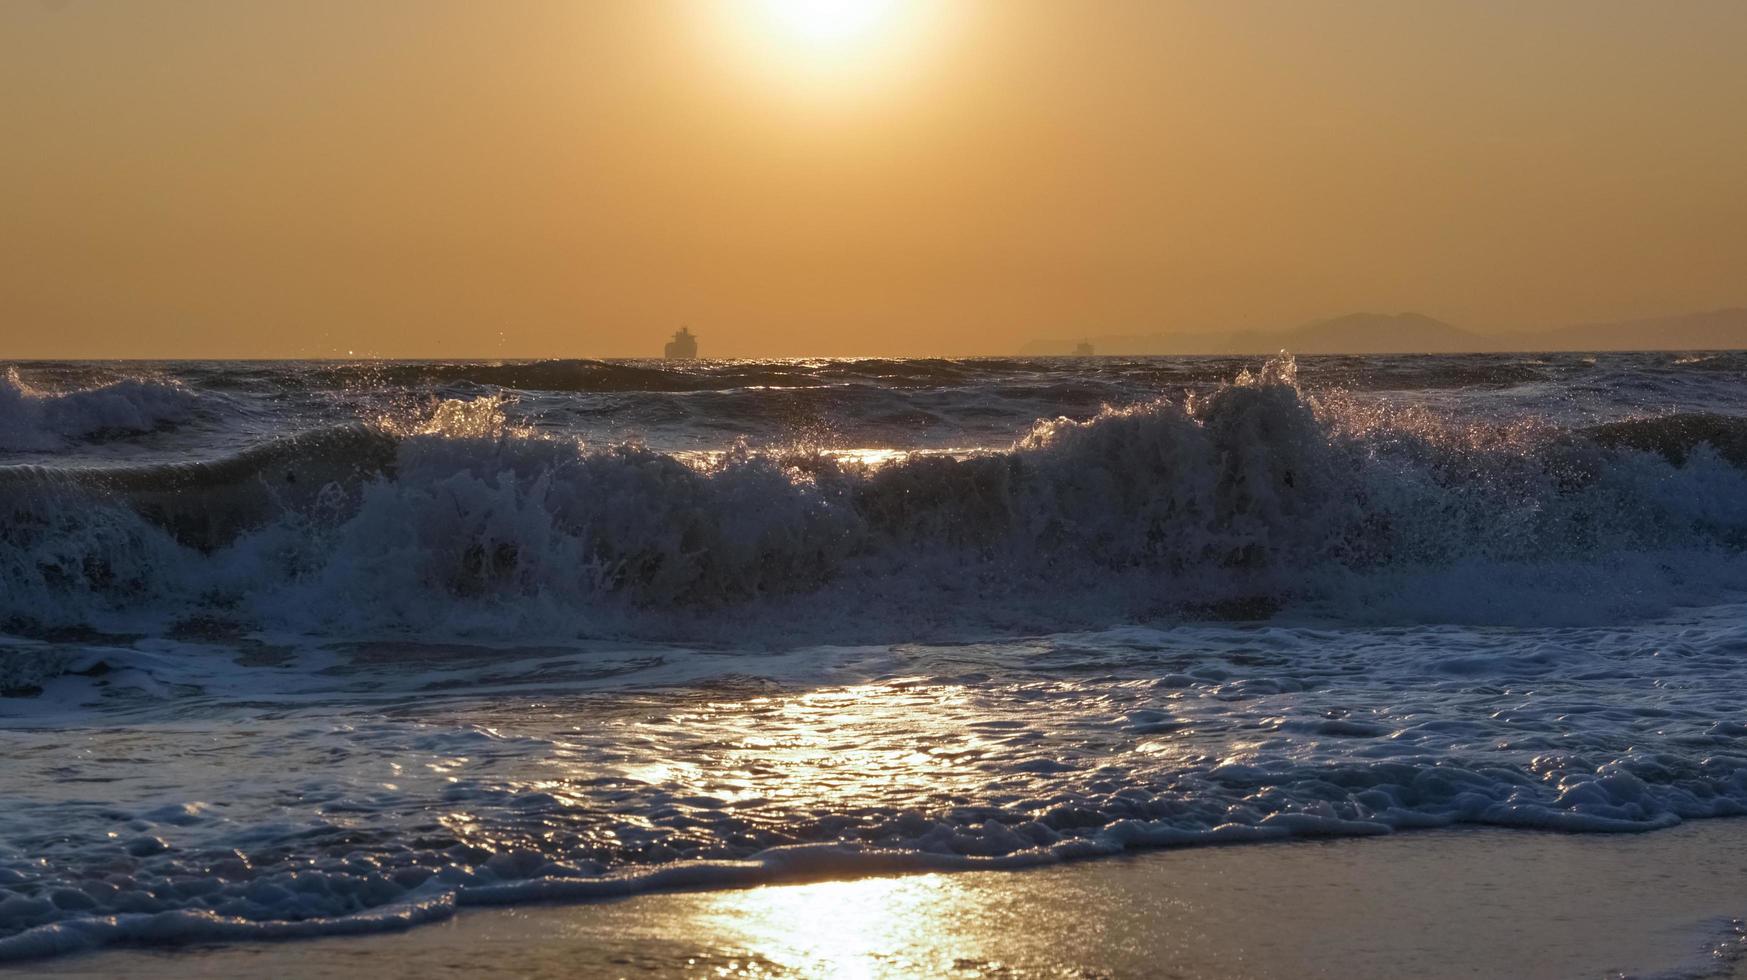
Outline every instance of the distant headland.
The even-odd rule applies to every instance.
[[[1300,354],[1349,353],[1449,353],[1507,351],[1682,349],[1747,349],[1747,307],[1726,309],[1664,317],[1570,325],[1546,329],[1487,333],[1473,332],[1421,313],[1353,313],[1280,330],[1196,331],[1173,333],[1086,335],[1032,341],[1021,352],[1032,355],[1071,355],[1078,344],[1089,341],[1101,355],[1188,354],[1259,354],[1285,349]]]

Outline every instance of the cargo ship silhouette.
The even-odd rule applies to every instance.
[[[664,357],[668,359],[695,359],[698,355],[697,339],[686,327],[682,327],[664,347]]]

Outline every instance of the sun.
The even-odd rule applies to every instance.
[[[840,47],[867,39],[876,34],[892,20],[899,4],[897,0],[759,0],[758,6],[771,27],[795,43],[820,47]]]
[[[941,52],[963,33],[958,9],[969,5],[941,0],[700,0],[694,7],[712,14],[697,19],[701,49],[726,58],[720,64],[774,92],[787,104],[841,111],[848,101],[895,95],[945,63]]]

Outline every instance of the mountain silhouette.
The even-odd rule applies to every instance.
[[[1362,353],[1448,353],[1506,351],[1691,350],[1747,349],[1747,308],[1728,308],[1673,316],[1578,324],[1545,329],[1490,333],[1471,332],[1422,313],[1355,313],[1324,319],[1283,330],[1248,330],[1092,336],[1090,340],[1099,353],[1108,355],[1195,354],[1231,355],[1272,353],[1284,349],[1300,354]],[[1032,341],[1021,352],[1044,356],[1069,354],[1081,338]]]

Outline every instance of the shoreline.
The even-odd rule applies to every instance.
[[[597,902],[463,909],[451,919],[407,930],[361,936],[171,948],[116,948],[0,967],[0,976],[217,977],[257,972],[293,977],[473,975],[488,969],[523,976],[1142,977],[1419,976],[1423,977],[1742,976],[1743,935],[1738,921],[1747,909],[1747,820],[1720,818],[1642,834],[1583,834],[1468,827],[1354,838],[1163,849],[1012,871],[933,872],[732,889],[656,892]]]

